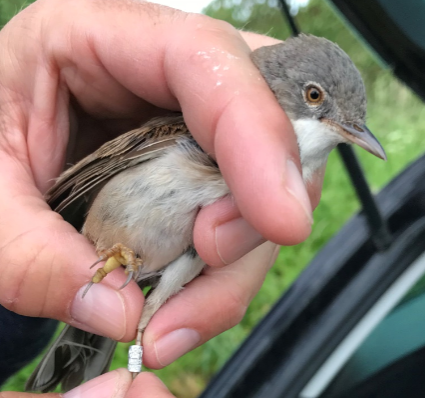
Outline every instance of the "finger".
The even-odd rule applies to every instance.
[[[123,398],[127,396],[126,394],[129,389],[132,382],[132,375],[125,369],[118,369],[105,374],[104,374],[77,387],[64,394],[58,394],[52,393],[39,395],[41,394],[14,392],[0,392],[0,398],[35,398],[39,397],[48,398],[90,398],[94,397],[99,398]]]
[[[115,123],[109,119],[105,122],[101,122],[97,119],[92,117],[81,109],[78,104],[74,102],[72,106],[73,110],[78,116],[78,130],[72,135],[72,126],[71,124],[70,139],[67,150],[68,156],[66,162],[72,164],[91,153],[98,148],[104,143],[126,132],[136,128],[153,117],[160,116],[165,116],[169,114],[168,110],[155,107],[148,108],[148,103],[145,109],[138,111],[136,119],[118,119]],[[240,31],[242,36],[252,50],[265,45],[270,45],[279,43],[280,41],[276,39],[255,33]]]
[[[104,374],[81,385],[62,395],[63,398],[90,398],[94,397],[99,398],[122,398],[127,397],[127,393],[130,388],[132,381],[132,377],[130,373],[127,369],[118,369],[105,374]]]
[[[185,287],[183,291],[169,300],[154,316],[146,329],[143,340],[144,350],[144,363],[151,368],[160,368],[167,365],[185,353],[240,322],[250,302],[261,286],[267,272],[274,262],[278,252],[275,244],[266,242],[244,257],[229,266],[221,268],[207,268],[205,272]]]
[[[306,238],[311,230],[311,206],[301,176],[297,143],[290,122],[249,57],[250,49],[238,32],[228,24],[201,15],[184,13],[143,2],[112,2],[104,3],[75,1],[71,9],[68,2],[55,7],[54,15],[47,22],[56,26],[45,30],[59,32],[44,38],[47,48],[62,70],[61,76],[85,109],[100,115],[110,115],[111,111],[122,116],[132,114],[139,108],[138,97],[158,107],[182,110],[190,130],[204,149],[215,156],[243,217],[265,238],[283,244],[294,244]],[[66,29],[66,21],[78,10],[71,35],[60,30]],[[83,33],[86,40],[83,47],[81,37]],[[87,91],[88,84],[96,89]]]
[[[194,231],[194,236],[195,246],[198,253],[207,264],[211,266],[223,266],[231,263],[237,260],[265,241],[263,237],[243,219],[239,211],[233,198],[227,197],[209,206],[201,209],[196,220]],[[307,189],[313,209],[317,206],[320,198],[324,175],[325,170],[325,166],[313,176],[312,181],[307,185]],[[250,32],[246,32],[240,31],[242,36],[252,50],[265,45],[272,45],[281,42],[280,40]]]
[[[2,211],[2,226],[0,230],[0,258],[3,265],[0,275],[0,303],[9,310],[25,315],[59,319],[79,328],[119,340],[132,340],[143,303],[143,295],[135,283],[125,289],[117,290],[125,279],[123,272],[114,272],[98,285],[93,286],[92,290],[82,300],[82,286],[89,282],[93,274],[89,267],[96,259],[92,245],[57,214],[51,211],[32,182],[30,177],[16,161],[3,152],[1,157],[0,168],[3,172],[0,176],[0,207]]]
[[[229,33],[225,43],[221,43],[218,51],[212,39],[206,32],[200,39],[204,42],[198,47],[185,49],[187,55],[174,63],[171,69],[175,74],[166,71],[171,89],[178,98],[188,125],[198,142],[210,153],[214,154],[243,218],[265,238],[281,244],[294,244],[305,238],[309,234],[311,227],[311,206],[299,170],[298,149],[291,125],[270,90],[249,58],[249,51],[239,43],[240,37]],[[199,96],[204,95],[209,101],[195,101],[193,94]],[[200,70],[207,73],[201,75]]]
[[[254,229],[249,225],[241,215],[232,196],[228,196],[207,207],[201,209],[196,220],[194,230],[194,242],[198,253],[205,262],[211,266],[222,266],[232,263],[251,251],[256,247],[265,242],[265,239]]]
[[[0,398],[41,398],[39,397],[46,398],[60,398],[62,394],[58,394],[50,393],[41,395],[39,394],[33,393],[13,392],[0,392]]]
[[[148,372],[142,372],[135,378],[125,398],[174,398],[167,388],[157,376],[152,373]]]
[[[198,253],[205,262],[210,266],[223,266],[232,263],[251,251],[265,241],[264,237],[248,224],[242,216],[232,196],[228,196],[207,207],[201,209],[196,220],[194,228],[194,242]],[[325,165],[314,174],[312,179],[307,185],[308,192],[313,208],[317,207],[320,199],[326,165]]]

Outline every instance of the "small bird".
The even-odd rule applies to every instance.
[[[192,237],[194,222],[199,208],[213,203],[230,192],[216,162],[200,148],[190,133],[181,114],[154,119],[140,127],[114,139],[63,173],[46,195],[47,202],[66,219],[74,219],[80,209],[86,215],[81,231],[95,246],[100,262],[106,261],[105,265],[97,270],[91,283],[98,283],[113,270],[123,265],[128,276],[127,283],[134,278],[141,287],[152,286],[146,300],[138,327],[137,343],[141,343],[143,332],[152,317],[161,306],[201,272],[205,264],[195,250]],[[365,125],[366,107],[365,88],[360,74],[347,54],[335,44],[323,38],[307,35],[301,35],[275,45],[259,48],[250,56],[291,121],[298,140],[304,181],[309,181],[316,170],[323,166],[331,150],[340,143],[355,143],[380,158],[386,159],[385,151]],[[26,390],[51,391],[60,383],[65,391],[108,370],[116,342],[67,326],[47,353],[27,383]]]

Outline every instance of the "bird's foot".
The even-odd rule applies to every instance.
[[[98,283],[102,281],[108,273],[109,273],[123,265],[125,266],[125,272],[128,276],[127,281],[119,288],[121,289],[125,287],[137,273],[143,262],[142,259],[136,257],[135,253],[130,249],[120,243],[116,243],[112,248],[99,251],[98,253],[100,257],[90,268],[92,268],[100,262],[106,261],[105,265],[96,271],[91,281],[84,292],[83,297],[94,283]]]

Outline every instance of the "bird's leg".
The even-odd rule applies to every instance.
[[[101,262],[106,260],[105,265],[97,270],[93,276],[91,281],[84,292],[83,297],[94,283],[98,283],[102,281],[107,274],[123,265],[125,266],[125,273],[129,275],[126,281],[120,289],[124,288],[131,280],[143,263],[142,259],[136,257],[135,253],[130,249],[120,243],[116,243],[112,248],[99,251],[99,260],[94,263],[90,268]]]
[[[150,291],[146,299],[137,331],[136,345],[141,346],[143,333],[149,322],[153,316],[166,301],[172,296],[176,294],[188,283],[198,276],[202,270],[205,264],[197,254],[193,247],[192,247],[184,253],[178,258],[172,262],[163,270],[161,278],[158,284],[154,289]],[[133,372],[133,378],[138,373]]]

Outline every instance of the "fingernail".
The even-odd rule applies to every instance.
[[[126,318],[124,302],[119,292],[109,287],[102,284],[94,284],[87,293],[84,298],[81,297],[86,287],[82,287],[78,292],[71,307],[71,315],[73,319],[87,330],[91,332],[112,338],[119,341],[124,335],[126,330]]]
[[[310,224],[313,224],[312,209],[310,200],[302,177],[296,165],[292,160],[288,160],[286,170],[286,188],[288,192],[292,195],[301,206],[305,213]]]
[[[215,232],[215,240],[217,253],[224,264],[230,264],[242,257],[264,242],[266,240],[242,218],[238,218],[216,227]]]
[[[63,398],[83,398],[85,397],[90,398],[94,397],[101,398],[107,398],[115,396],[114,393],[119,382],[120,374],[118,371],[112,371],[89,381],[69,391],[62,395]]]
[[[197,346],[201,339],[200,334],[195,330],[186,328],[181,329],[169,333],[162,337],[154,343],[154,347],[158,363],[163,366],[167,366],[186,353]]]

